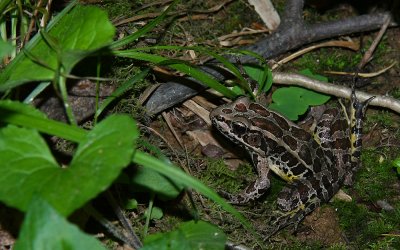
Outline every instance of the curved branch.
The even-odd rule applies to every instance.
[[[331,22],[318,23],[313,25],[299,24],[294,24],[291,26],[284,26],[276,32],[252,45],[244,47],[243,49],[249,50],[261,55],[266,58],[271,58],[306,44],[318,41],[323,39],[345,35],[377,29],[383,24],[390,13],[386,12],[385,13],[369,14],[357,16]],[[240,57],[241,62],[251,62],[255,59],[249,56],[248,56]]]
[[[303,87],[317,91],[322,93],[327,94],[338,97],[350,99],[351,92],[351,88],[327,83],[312,79],[302,75],[290,73],[279,73],[277,72],[273,74],[273,82],[275,83],[287,85],[294,85]],[[363,101],[374,96],[376,97],[370,102],[370,105],[382,107],[390,109],[400,114],[400,101],[393,98],[386,96],[378,95],[374,95],[364,92],[360,91],[356,91],[357,98]]]

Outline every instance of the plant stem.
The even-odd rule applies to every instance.
[[[143,233],[143,238],[146,237],[147,234],[150,221],[153,207],[155,195],[155,193],[151,191],[151,196],[149,201],[149,205],[146,215],[146,221]]]
[[[63,102],[64,107],[70,124],[73,125],[77,126],[77,123],[75,118],[73,114],[71,106],[69,105],[68,96],[66,85],[66,78],[62,73],[64,72],[59,72],[57,77],[57,74],[56,76],[56,80],[58,77],[58,84],[61,95]],[[62,70],[62,67],[59,67],[60,71]]]

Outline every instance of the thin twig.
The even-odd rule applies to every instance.
[[[342,75],[349,75],[356,76],[356,75],[360,77],[367,78],[375,77],[386,72],[388,70],[397,64],[397,62],[393,62],[392,64],[387,67],[384,68],[376,72],[366,73],[345,72],[335,71],[325,71],[323,72],[329,74]]]
[[[172,124],[170,119],[166,112],[162,112],[162,115],[167,124],[168,127],[174,136],[181,148],[184,148],[183,144],[184,145],[179,136],[175,130],[173,125]]]
[[[106,191],[106,197],[110,204],[114,212],[125,229],[128,233],[130,237],[127,238],[129,242],[129,245],[137,249],[141,248],[142,244],[139,238],[135,233],[130,223],[124,214],[121,208],[118,203],[114,198],[111,192],[109,191],[110,190]]]
[[[42,0],[39,0],[37,3],[29,25],[28,30],[25,37],[23,41],[23,44],[25,44],[29,41],[31,33],[33,32],[33,29],[35,24],[36,18],[37,18],[39,13],[39,9],[40,9],[43,2]]]
[[[323,47],[343,47],[354,50],[358,50],[359,46],[353,42],[347,41],[335,40],[337,41],[330,41],[310,46],[294,53],[274,64],[271,68],[273,70],[286,63],[310,51]]]
[[[167,15],[170,16],[185,16],[189,14],[187,13],[196,14],[204,14],[216,12],[220,11],[223,7],[233,1],[234,0],[225,0],[224,2],[219,4],[212,7],[207,10],[186,10],[171,12]],[[139,20],[153,18],[157,17],[163,13],[159,12],[155,12],[153,13],[149,13],[141,15],[136,15],[132,17],[121,20],[118,20],[114,22],[114,26],[119,26],[123,24],[134,22]]]
[[[363,68],[370,60],[372,56],[372,55],[376,48],[378,44],[381,40],[389,25],[391,20],[391,16],[387,16],[385,21],[382,26],[379,32],[368,50],[364,55],[358,66],[358,68],[359,70]]]
[[[130,242],[128,238],[115,226],[109,221],[100,213],[92,206],[88,203],[84,208],[84,210],[87,214],[91,216],[99,223],[104,227],[106,228],[109,233],[110,233],[116,238],[129,245],[130,245]],[[136,248],[134,249],[138,249],[140,248]],[[133,247],[135,246],[130,246]]]

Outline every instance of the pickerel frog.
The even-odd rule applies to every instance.
[[[322,203],[329,201],[342,185],[351,185],[352,177],[359,164],[361,141],[362,120],[367,106],[372,98],[361,103],[356,97],[354,89],[351,96],[351,102],[348,121],[339,108],[330,108],[325,111],[320,118],[313,134],[301,128],[281,115],[245,97],[240,98],[234,102],[223,105],[213,110],[210,114],[212,124],[226,137],[236,144],[246,149],[258,173],[258,178],[242,192],[236,195],[226,194],[231,203],[242,204],[258,198],[265,193],[270,186],[269,174],[271,170],[289,183],[280,193],[277,202],[278,209],[269,223],[267,231],[267,238],[289,224],[297,225],[304,217]]]

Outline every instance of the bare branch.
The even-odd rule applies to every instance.
[[[350,99],[351,92],[351,88],[327,83],[312,79],[302,75],[289,73],[279,73],[277,72],[273,74],[273,79],[274,83],[289,85],[294,85],[303,87],[334,96],[344,98]],[[356,91],[357,98],[363,101],[375,95],[375,98],[370,103],[370,105],[382,107],[390,109],[400,114],[400,101],[397,100],[388,96],[376,95],[371,94],[359,91]]]
[[[284,28],[288,26],[289,25],[297,24],[301,24],[303,23],[302,12],[303,12],[304,0],[288,0],[286,3],[281,25],[279,28]]]
[[[261,55],[266,58],[271,58],[306,44],[318,41],[323,39],[345,35],[372,30],[380,28],[391,13],[379,13],[377,14],[369,14],[357,16],[331,22],[327,22],[310,25],[294,23],[290,26],[285,25],[276,32],[252,45],[243,48]],[[248,56],[240,57],[241,62],[249,62],[254,61],[254,58]]]

